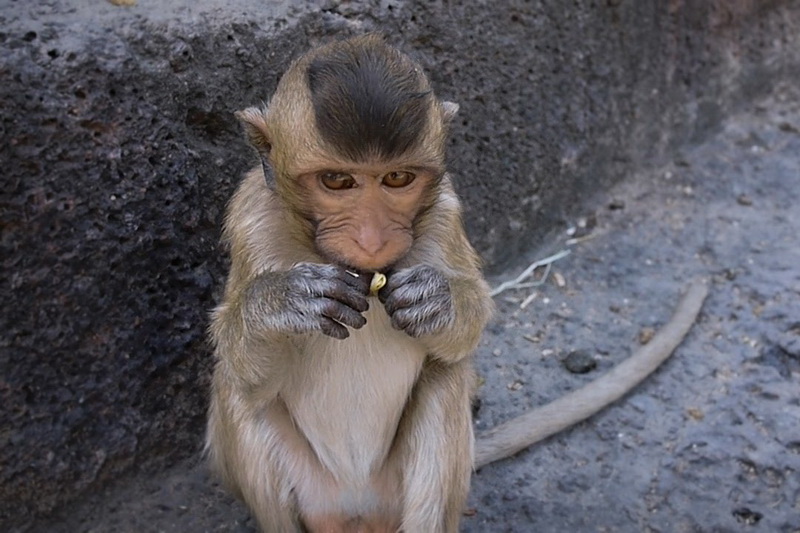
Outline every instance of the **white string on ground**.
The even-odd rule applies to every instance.
[[[490,294],[493,297],[507,290],[535,287],[544,283],[548,276],[553,263],[567,256],[571,253],[569,249],[563,249],[557,253],[543,259],[536,261],[530,265],[518,276],[513,280],[504,282],[495,288],[491,290]],[[539,267],[546,267],[545,272],[541,279],[531,282],[526,281]]]

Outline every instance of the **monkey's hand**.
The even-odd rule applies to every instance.
[[[436,269],[426,265],[419,265],[390,274],[388,282],[379,292],[379,298],[391,320],[392,327],[401,330],[413,337],[437,334],[452,324],[455,318],[453,302],[450,285],[446,277]]]
[[[338,339],[344,339],[350,336],[346,326],[359,329],[367,322],[362,313],[368,309],[367,296],[369,281],[367,276],[354,276],[338,266],[309,263],[299,263],[290,270],[282,272],[265,272],[256,277],[248,289],[246,310],[252,324],[264,330],[298,334],[318,331]]]

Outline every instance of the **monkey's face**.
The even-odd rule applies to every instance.
[[[309,209],[303,214],[314,223],[314,247],[324,258],[347,268],[366,272],[385,270],[404,256],[413,244],[415,219],[426,204],[436,181],[436,174],[431,170],[415,167],[396,167],[385,165],[359,166],[349,168],[325,169],[300,175],[296,182],[302,191],[303,203]]]
[[[250,108],[237,113],[251,142],[260,154],[267,183],[281,198],[290,212],[309,222],[302,227],[302,237],[326,260],[354,270],[379,272],[394,265],[407,254],[414,242],[417,219],[432,205],[439,191],[439,177],[444,174],[444,154],[447,126],[459,106],[437,100],[419,65],[374,34],[329,44],[299,58],[282,78],[268,108]]]

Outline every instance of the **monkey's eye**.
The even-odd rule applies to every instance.
[[[394,171],[385,175],[382,180],[382,183],[388,187],[395,188],[399,188],[408,186],[414,181],[416,177],[414,173],[403,171]]]
[[[337,190],[350,189],[356,187],[356,180],[350,175],[345,173],[325,172],[320,175],[319,178],[322,184],[327,188],[333,190]]]

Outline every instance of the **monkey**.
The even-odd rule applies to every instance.
[[[467,239],[462,220],[462,208],[445,165],[445,146],[450,123],[459,105],[437,99],[419,64],[374,33],[328,43],[294,59],[267,104],[235,113],[262,163],[244,176],[229,205],[222,233],[232,259],[222,301],[212,312],[210,330],[215,355],[205,448],[212,466],[227,486],[248,505],[261,529],[268,532],[457,532],[474,468],[512,454],[555,431],[588,416],[619,397],[651,371],[681,341],[699,309],[704,284],[691,291],[677,327],[655,336],[645,362],[594,383],[565,417],[551,410],[521,426],[513,421],[474,444],[471,407],[476,381],[471,358],[494,308],[478,255]]]
[[[207,444],[211,461],[226,483],[247,503],[264,531],[455,531],[467,493],[473,454],[470,403],[474,379],[470,356],[493,309],[478,258],[463,230],[460,204],[445,168],[446,132],[458,106],[437,100],[419,65],[374,34],[328,44],[300,57],[287,69],[267,107],[245,109],[237,114],[263,163],[244,178],[231,201],[223,233],[230,247],[231,265],[222,303],[212,312],[211,331],[217,362],[213,373]],[[369,296],[369,281],[375,271],[388,278],[376,297]]]

